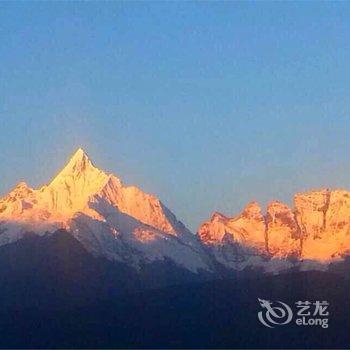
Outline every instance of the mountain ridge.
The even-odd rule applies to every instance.
[[[61,229],[67,230],[93,254],[126,263],[136,268],[145,263],[169,260],[194,272],[203,270],[215,273],[218,264],[230,269],[242,270],[253,267],[272,272],[277,272],[290,269],[294,267],[324,269],[327,264],[342,259],[350,250],[350,192],[343,190],[334,190],[324,189],[298,193],[294,197],[294,209],[279,201],[271,201],[264,212],[257,202],[250,202],[239,215],[229,217],[215,211],[210,220],[203,223],[195,236],[155,195],[144,192],[135,186],[127,186],[115,175],[104,172],[96,167],[81,147],[72,156],[62,170],[47,184],[37,189],[30,188],[25,182],[21,182],[0,200],[0,245],[12,243],[22,238],[25,232],[31,231],[41,235]]]
[[[210,220],[202,224],[198,230],[198,234],[202,241],[213,250],[219,260],[225,262],[223,255],[218,251],[217,246],[228,246],[227,237],[229,237],[232,244],[236,250],[251,249],[251,256],[263,255],[275,258],[281,258],[286,260],[313,261],[323,264],[327,264],[333,261],[340,260],[349,253],[350,247],[350,192],[343,190],[333,190],[327,189],[313,190],[302,193],[297,193],[294,197],[294,209],[279,201],[272,201],[268,204],[265,213],[256,202],[249,203],[239,215],[231,217],[218,213],[214,213]]]

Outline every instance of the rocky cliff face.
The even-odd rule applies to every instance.
[[[322,260],[327,260],[341,256],[346,253],[350,248],[350,192],[343,190],[336,190],[332,191],[326,190],[320,190],[296,195],[295,199],[296,217],[302,232],[302,247],[301,256],[304,258]]]
[[[258,255],[264,254],[271,259],[287,261],[304,260],[313,260],[324,263],[340,258],[347,254],[350,249],[350,192],[343,190],[333,190],[323,189],[321,190],[295,194],[293,210],[283,203],[276,201],[272,202],[267,206],[266,213],[262,215],[262,209],[254,202],[244,209],[241,215],[232,218],[216,213],[211,220],[202,224],[198,231],[201,241],[216,251],[221,247],[228,245],[227,235],[230,237],[230,244],[234,244],[240,249],[248,247]]]
[[[301,234],[300,228],[293,212],[288,206],[278,201],[274,201],[268,205],[267,212],[265,217],[266,227],[267,250],[270,255],[282,258],[291,257],[296,256],[296,257],[300,256],[301,242],[300,240]]]
[[[227,217],[219,213],[214,213],[210,221],[203,224],[198,231],[199,236],[203,242],[207,243],[214,244],[230,239],[235,243],[239,243],[243,246],[256,248],[257,250],[264,251],[266,244],[265,236],[266,224],[260,208],[256,202],[252,202],[246,206],[241,214],[232,218]]]

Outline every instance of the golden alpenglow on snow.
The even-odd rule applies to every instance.
[[[203,223],[200,227],[197,235],[192,234],[157,197],[146,193],[134,186],[126,186],[115,175],[109,174],[95,167],[85,152],[79,147],[67,164],[49,184],[34,190],[22,181],[10,193],[0,200],[0,216],[2,233],[0,237],[0,245],[17,241],[28,231],[43,235],[61,228],[67,230],[95,255],[125,262],[137,268],[141,264],[154,261],[168,259],[178,265],[194,272],[203,271],[214,272],[217,264],[236,270],[252,267],[262,268],[267,272],[282,272],[294,267],[305,269],[326,269],[330,262],[341,260],[347,253],[350,247],[349,231],[350,221],[350,193],[343,190],[323,190],[296,194],[294,209],[278,201],[271,202],[265,211],[254,201],[246,206],[241,214],[231,218],[219,213],[214,213],[210,221]]]

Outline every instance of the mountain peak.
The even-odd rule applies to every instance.
[[[67,212],[73,212],[82,209],[86,204],[90,196],[95,194],[101,190],[106,183],[109,177],[106,173],[96,168],[82,148],[79,148],[73,155],[65,166],[45,189],[45,191],[51,199],[50,202],[51,209],[62,213]]]
[[[84,149],[83,148],[79,147],[75,152],[72,157],[72,158],[79,159],[84,158],[88,158],[88,156]]]
[[[14,198],[16,199],[21,198],[26,196],[30,193],[33,192],[33,189],[28,186],[25,181],[21,181],[14,187],[8,195],[7,197],[14,199]]]
[[[98,173],[103,174],[106,179],[107,174],[95,167],[87,154],[82,148],[78,148],[74,154],[71,157],[64,167],[53,180],[50,185],[60,182],[65,178],[72,178],[76,179],[85,176],[89,176],[91,181],[93,181],[93,176],[88,175],[97,175]]]
[[[224,219],[225,220],[229,219],[226,216],[221,213],[217,211],[215,211],[214,213],[213,211],[210,221],[220,220]]]
[[[29,189],[29,187],[25,181],[20,181],[15,187],[14,189]]]
[[[85,170],[89,167],[93,166],[92,163],[90,159],[86,153],[82,148],[78,148],[78,149],[73,155],[69,161],[65,168],[66,169],[75,173],[77,172],[81,172]]]

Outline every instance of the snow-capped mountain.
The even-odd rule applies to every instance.
[[[240,215],[230,218],[218,213],[214,214],[210,220],[202,224],[198,231],[198,235],[202,241],[221,263],[229,267],[240,269],[250,266],[260,266],[268,270],[278,270],[298,266],[304,269],[319,268],[324,268],[331,262],[339,261],[350,252],[350,192],[343,190],[333,190],[324,189],[295,195],[293,209],[278,201],[270,202],[264,215],[258,203],[250,203]]]
[[[265,213],[256,202],[249,203],[241,214],[232,218],[216,212],[211,219],[200,226],[197,235],[192,234],[158,198],[144,192],[137,187],[124,185],[118,177],[96,168],[83,150],[79,148],[66,165],[50,183],[38,189],[33,189],[23,182],[19,183],[11,192],[0,200],[0,246],[18,241],[28,232],[33,232],[38,235],[50,234],[60,229],[64,229],[76,238],[93,255],[124,263],[137,269],[146,264],[154,262],[169,262],[193,272],[206,271],[215,272],[220,265],[239,270],[258,267],[266,271],[276,272],[298,266],[303,269],[325,269],[329,263],[342,259],[350,251],[350,192],[342,190],[331,191],[327,189],[297,194],[294,199],[295,204],[293,209],[278,201],[270,202]]]
[[[87,250],[98,256],[102,256],[124,262],[137,268],[141,264],[154,261],[167,259],[180,266],[194,272],[201,270],[210,270],[209,261],[197,237],[192,234],[158,198],[142,191],[136,187],[123,185],[121,181],[115,176],[104,172],[95,167],[82,149],[78,149],[64,168],[49,184],[37,189],[30,188],[22,181],[6,196],[0,200],[0,245],[14,242],[22,237],[26,232],[31,231],[41,235],[61,228],[65,229],[81,242]]]

